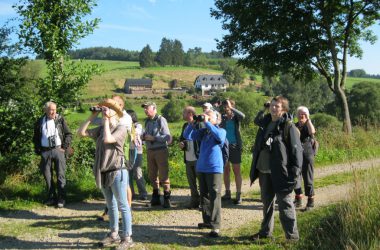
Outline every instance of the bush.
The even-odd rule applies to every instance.
[[[168,122],[174,122],[179,121],[182,117],[182,111],[186,104],[183,100],[175,100],[171,99],[162,109],[161,111],[162,115],[166,118]]]
[[[327,114],[321,113],[317,113],[312,116],[312,120],[314,125],[317,129],[327,129],[325,128],[337,130],[341,129],[341,124],[336,117]]]
[[[348,96],[349,107],[352,121],[354,125],[363,125],[367,127],[371,125],[380,125],[380,85],[368,82],[362,82],[360,83],[354,84]]]

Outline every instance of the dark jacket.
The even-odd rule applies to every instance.
[[[192,141],[192,142],[194,145],[194,150],[196,158],[200,157],[199,156],[200,141]],[[188,124],[187,122],[183,124],[180,137],[180,142],[182,142],[186,140],[184,137],[184,131],[186,128]],[[184,152],[184,163],[186,163],[185,153],[185,149]]]
[[[62,143],[61,147],[66,150],[70,146],[72,138],[72,134],[69,129],[64,118],[58,114],[55,120],[56,129],[57,127],[58,131],[58,134]],[[45,115],[41,117],[40,117],[35,124],[34,129],[34,134],[33,138],[34,148],[36,154],[41,154],[41,149],[42,149],[41,145],[42,127],[43,119],[47,116]]]
[[[238,145],[241,150],[242,148],[242,142],[240,130],[241,119],[242,121],[245,117],[245,114],[238,110],[234,108],[231,108],[232,111],[234,115],[232,118],[232,119],[235,123],[235,136],[237,140],[237,145]],[[226,123],[228,119],[226,114],[223,114],[222,119],[222,123],[221,121],[220,127],[226,129]]]
[[[291,118],[289,114],[285,113],[277,122],[276,128],[271,136],[273,140],[270,151],[271,156],[270,159],[270,167],[273,186],[275,192],[290,192],[294,189],[298,175],[300,174],[302,165],[302,146],[301,144],[298,130],[293,123],[290,122]],[[251,184],[255,181],[258,176],[257,163],[260,153],[264,146],[265,142],[268,138],[264,138],[266,128],[271,121],[271,114],[264,115],[264,111],[260,111],[257,115],[254,121],[259,127],[254,146],[250,175]],[[288,142],[284,141],[286,123],[289,123]]]

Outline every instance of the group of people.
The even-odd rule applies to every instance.
[[[82,137],[92,137],[96,143],[95,159],[93,170],[97,186],[101,189],[106,201],[109,218],[110,231],[101,242],[101,246],[118,245],[117,249],[125,249],[133,246],[132,233],[131,202],[133,198],[144,200],[148,198],[142,170],[142,153],[144,142],[146,149],[148,177],[153,188],[150,202],[150,206],[172,207],[169,175],[168,146],[172,141],[167,121],[163,116],[157,114],[157,105],[153,102],[147,102],[141,105],[147,117],[144,127],[138,122],[136,114],[133,110],[124,111],[124,99],[118,95],[99,103],[90,116],[79,128],[77,134]],[[313,172],[314,166],[313,146],[315,130],[306,107],[297,108],[298,121],[295,125],[289,112],[289,104],[286,98],[279,96],[264,105],[264,109],[257,114],[254,123],[259,127],[254,145],[250,176],[251,184],[258,178],[263,206],[263,218],[260,231],[252,236],[255,240],[271,237],[273,232],[275,201],[277,201],[280,218],[287,240],[298,240],[299,236],[297,227],[295,207],[302,207],[302,197],[301,178],[303,177],[307,199],[306,211],[314,206]],[[241,168],[243,143],[240,132],[241,122],[246,116],[235,107],[235,101],[226,99],[218,106],[207,103],[203,105],[203,113],[198,116],[194,107],[188,106],[183,109],[184,124],[182,128],[179,145],[184,153],[184,160],[190,191],[189,209],[201,209],[203,221],[197,227],[211,229],[209,237],[218,237],[220,232],[222,200],[232,200],[230,180],[231,167],[235,176],[236,194],[233,203],[237,205],[242,203],[242,183]],[[65,177],[66,161],[65,154],[70,146],[72,135],[63,117],[56,113],[57,105],[53,102],[47,102],[44,108],[45,114],[36,122],[34,136],[35,152],[41,155],[40,169],[44,176],[49,191],[45,205],[55,205],[59,208],[65,207]],[[58,194],[56,194],[52,173],[53,161],[57,175]],[[132,178],[136,180],[138,196],[134,192]],[[122,218],[121,234],[119,234],[119,211]],[[224,180],[225,193],[222,197],[222,180]],[[161,202],[160,187],[163,187],[163,202]],[[292,197],[293,190],[296,194],[294,201]],[[98,125],[89,129],[90,124]],[[128,133],[131,139],[126,141]]]

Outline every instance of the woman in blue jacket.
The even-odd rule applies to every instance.
[[[210,237],[218,237],[220,228],[221,216],[221,192],[223,169],[222,147],[226,138],[226,131],[223,129],[218,127],[218,113],[212,110],[208,110],[203,114],[205,127],[198,130],[194,123],[187,126],[184,132],[184,136],[186,137],[190,136],[193,140],[201,141],[200,151],[196,166],[196,170],[199,179],[200,193],[202,204],[202,213],[203,223],[198,223],[198,228],[211,228]]]

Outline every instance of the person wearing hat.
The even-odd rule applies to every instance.
[[[153,206],[161,205],[159,190],[161,184],[164,190],[164,199],[163,208],[170,208],[171,204],[170,197],[171,193],[170,189],[169,170],[168,155],[169,157],[168,149],[168,145],[171,141],[171,136],[166,119],[162,116],[157,114],[157,105],[153,102],[147,102],[141,105],[144,109],[147,119],[145,123],[145,131],[142,137],[146,144],[147,154],[148,173],[153,189],[151,204]]]
[[[127,191],[129,180],[128,172],[126,168],[124,157],[124,144],[127,134],[127,127],[120,123],[120,118],[123,117],[123,112],[119,103],[113,99],[106,99],[97,105],[102,108],[101,114],[103,118],[102,125],[92,129],[87,129],[90,124],[98,115],[101,111],[93,111],[89,118],[81,125],[78,131],[78,135],[82,137],[92,137],[96,142],[95,160],[93,168],[96,184],[102,191],[109,209],[110,232],[106,236],[98,245],[106,247],[118,244],[117,249],[125,249],[130,247],[134,244],[131,237],[132,233],[132,226],[131,209],[127,197]],[[119,208],[122,216],[122,233],[119,237]]]
[[[48,191],[48,196],[44,204],[50,206],[55,205],[59,208],[63,208],[65,204],[65,188],[66,180],[65,176],[66,164],[65,152],[69,148],[72,139],[72,135],[63,116],[57,114],[57,104],[49,100],[44,106],[44,115],[38,119],[34,127],[34,135],[33,140],[35,152],[36,154],[41,155],[40,169],[44,176]],[[54,162],[57,179],[57,185],[58,197],[57,195],[53,179],[52,166]]]

